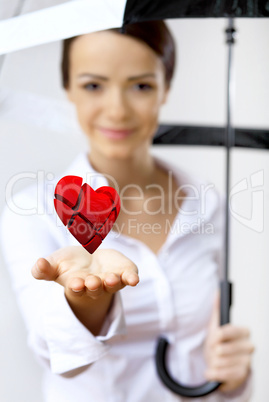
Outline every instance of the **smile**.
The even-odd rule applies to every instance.
[[[107,128],[98,127],[98,129],[102,134],[108,138],[113,139],[123,139],[129,136],[130,135],[134,132],[134,129],[124,129],[118,130]]]

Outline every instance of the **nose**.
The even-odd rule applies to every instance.
[[[113,88],[107,95],[106,111],[109,119],[114,122],[123,121],[129,118],[130,114],[130,105],[129,105],[127,97],[123,90],[118,88]]]

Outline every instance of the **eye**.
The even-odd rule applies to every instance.
[[[139,91],[149,91],[153,89],[153,86],[149,84],[145,83],[139,83],[135,85],[135,89],[137,89]]]
[[[89,83],[85,85],[82,87],[88,91],[96,91],[101,89],[101,88],[100,84],[96,83]]]

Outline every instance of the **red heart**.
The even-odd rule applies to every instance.
[[[111,229],[118,216],[120,209],[120,198],[116,190],[111,187],[107,186],[100,187],[95,191],[86,183],[82,185],[83,179],[77,176],[64,176],[57,184],[55,188],[55,194],[54,205],[57,213],[61,220],[71,233],[88,252],[92,253],[97,249]]]

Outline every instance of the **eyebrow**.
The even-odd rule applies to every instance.
[[[81,78],[93,78],[105,81],[107,81],[110,79],[107,77],[96,74],[86,73],[81,73],[83,74],[79,74],[78,76],[79,80]],[[129,76],[128,81],[131,81],[143,78],[150,77],[156,78],[156,74],[152,73],[146,73],[139,75],[130,77]]]

